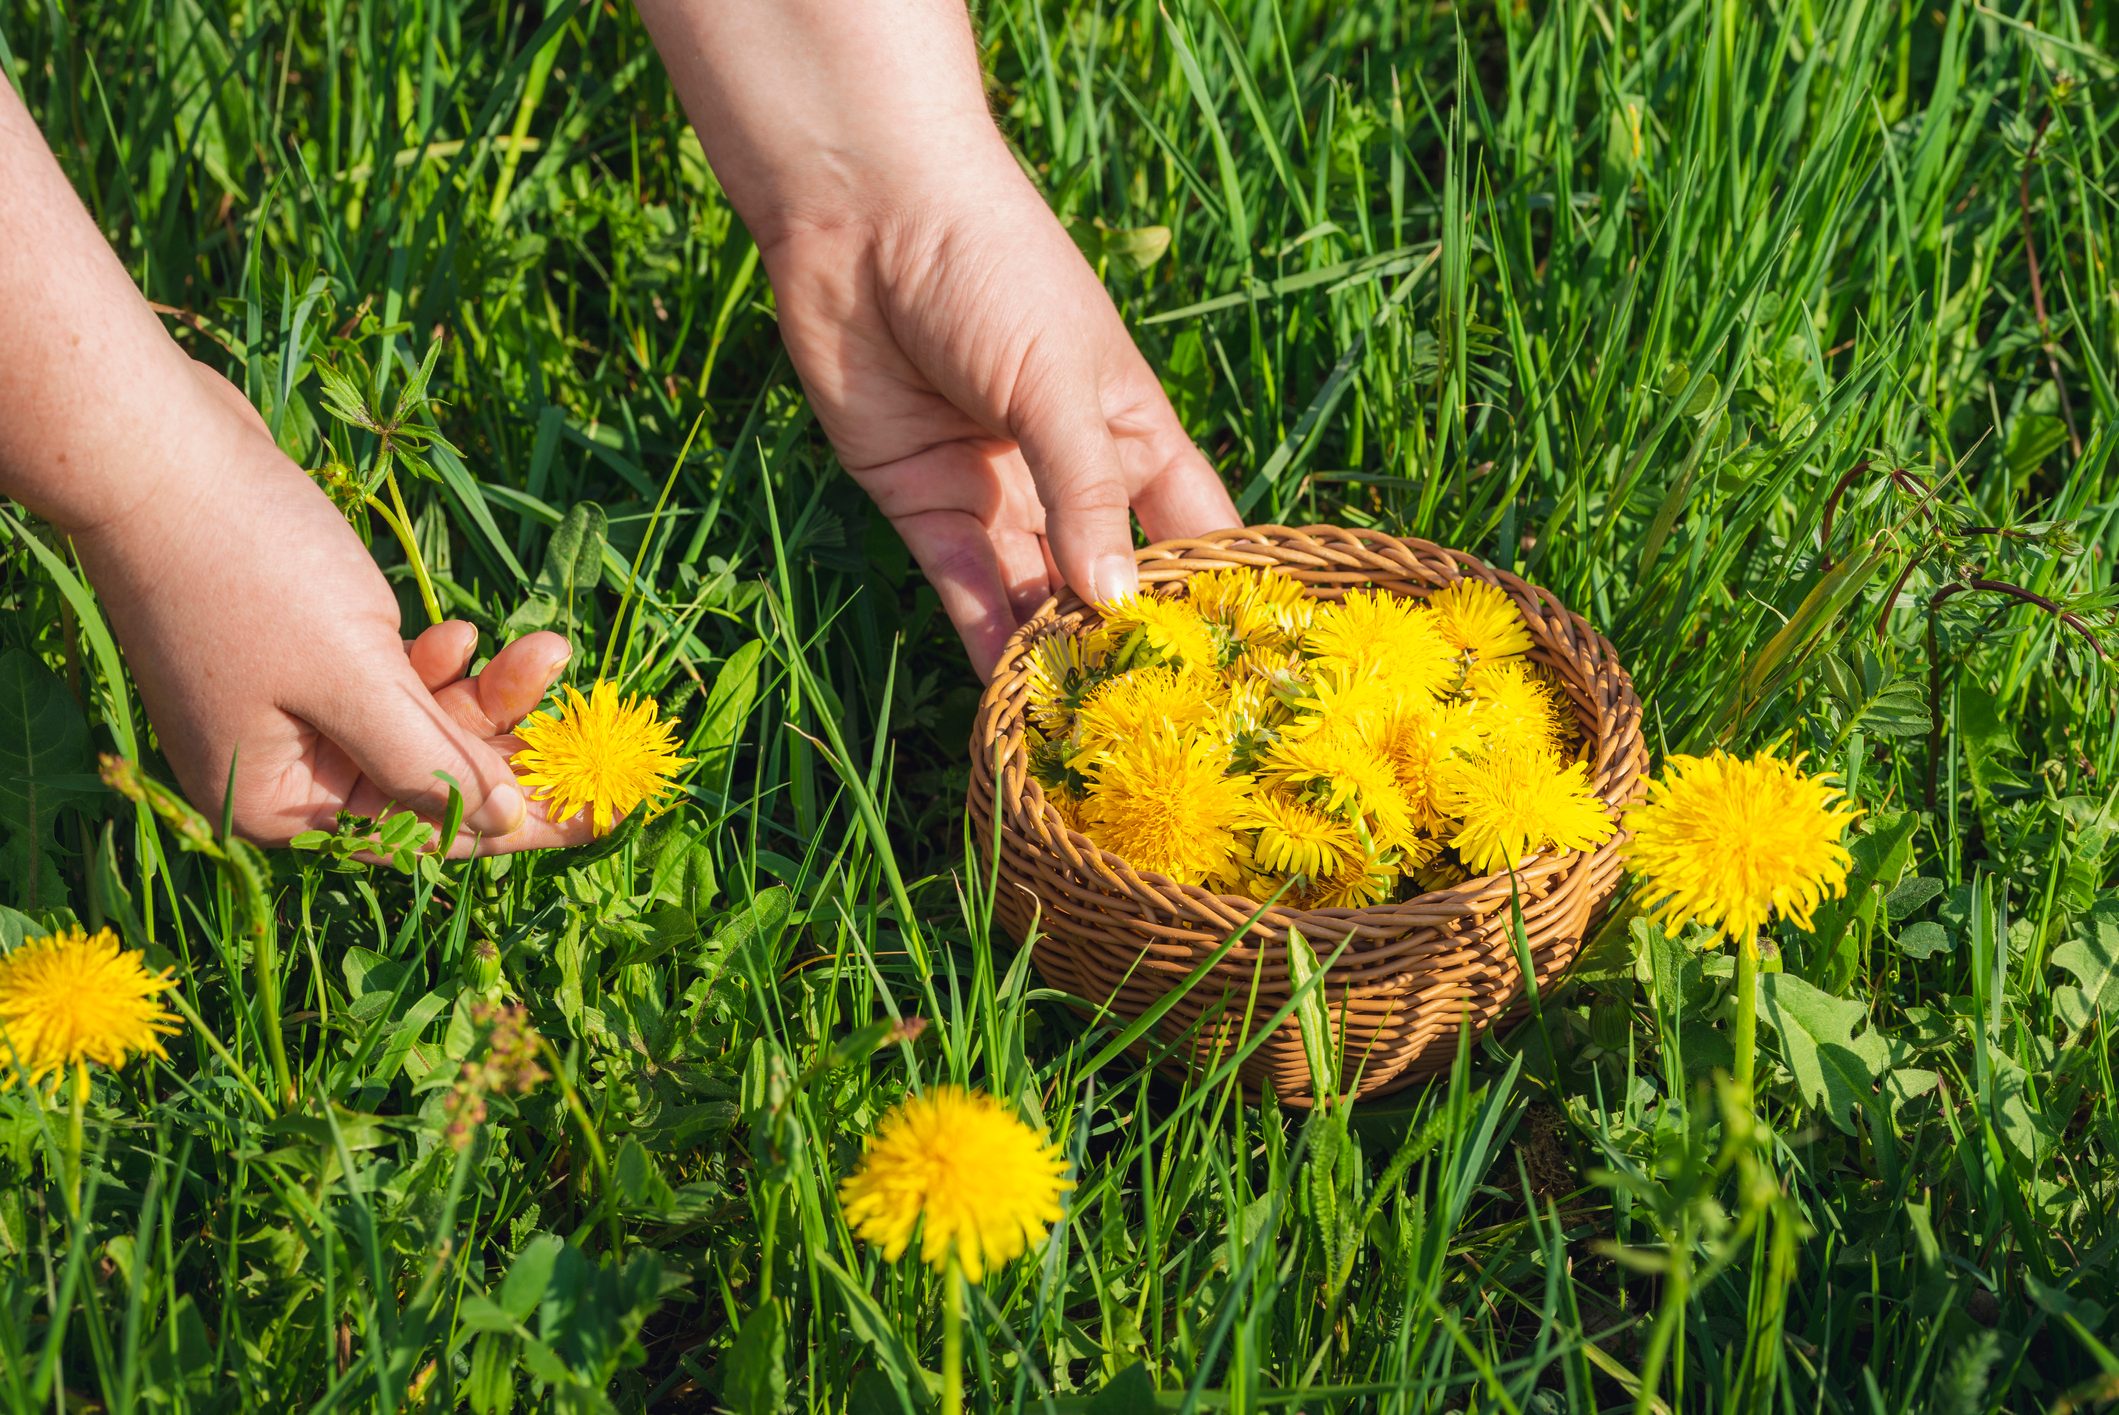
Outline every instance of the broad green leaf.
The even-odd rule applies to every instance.
[[[557,1235],[541,1232],[533,1236],[522,1248],[515,1258],[495,1297],[496,1304],[510,1317],[518,1322],[526,1321],[537,1308],[547,1289],[558,1258],[566,1245]]]
[[[1997,1050],[1991,1054],[1993,1111],[1990,1118],[1997,1133],[2025,1159],[2035,1163],[2049,1150],[2057,1137],[2052,1123],[2033,1105],[2032,1084],[2030,1074],[2010,1056]]]
[[[1897,947],[1902,954],[1918,959],[1925,959],[1950,949],[1952,944],[1948,931],[1939,923],[1931,921],[1919,921],[1906,926],[1897,936]]]
[[[701,951],[701,965],[725,967],[747,952],[758,954],[759,967],[769,972],[774,964],[771,956],[793,912],[793,897],[785,886],[774,885],[758,893],[748,904],[732,910],[715,930]]]
[[[1977,800],[1983,808],[1998,792],[2021,786],[2020,780],[2007,763],[2018,755],[2014,738],[1996,697],[1967,675],[1959,684],[1957,724],[1965,755],[1967,769]]]
[[[602,507],[595,502],[581,501],[571,507],[551,533],[536,588],[557,601],[565,601],[571,594],[592,591],[601,581],[608,520]]]
[[[1144,1362],[1134,1361],[1109,1380],[1089,1401],[1086,1407],[1087,1415],[1156,1415],[1160,1408],[1157,1398],[1157,1389],[1151,1374]]]
[[[475,1415],[507,1415],[514,1405],[516,1390],[513,1373],[519,1341],[510,1335],[488,1331],[478,1336],[472,1347],[469,1376],[466,1385],[470,1406]]]
[[[1855,1035],[1866,1020],[1866,1009],[1858,1002],[1829,995],[1791,974],[1779,973],[1760,977],[1761,1016],[1780,1037],[1783,1056],[1794,1074],[1806,1105],[1824,1111],[1840,1129],[1853,1133],[1852,1112],[1874,1103],[1876,1090],[1890,1066],[1885,1040],[1873,1029]]]
[[[1886,912],[1891,919],[1905,919],[1942,894],[1945,889],[1941,881],[1929,876],[1915,876],[1900,883],[1889,894],[1886,901]]]
[[[787,1397],[785,1320],[779,1302],[769,1297],[745,1317],[732,1348],[721,1364],[721,1403],[738,1415],[777,1415]]]
[[[765,647],[763,641],[754,639],[738,648],[722,665],[708,694],[700,722],[692,737],[691,752],[697,763],[698,779],[717,789],[724,778],[727,762],[741,738],[743,727],[755,707],[760,691],[760,666]]]
[[[2081,1034],[2089,1027],[2093,1014],[2100,1013],[2119,1023],[2119,897],[2107,896],[2097,901],[2084,921],[2081,935],[2060,945],[2052,954],[2052,962],[2072,975],[2077,982],[2053,989],[2054,1011],[2073,1033]]]
[[[64,889],[53,856],[59,845],[53,830],[60,809],[96,802],[104,792],[90,756],[87,723],[62,681],[26,650],[10,649],[0,653],[0,874],[6,875],[20,902],[31,907],[64,898]]]

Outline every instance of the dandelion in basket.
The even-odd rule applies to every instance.
[[[534,714],[515,732],[522,744],[511,759],[518,776],[533,798],[549,801],[552,820],[565,822],[588,808],[594,832],[602,835],[643,801],[656,803],[670,792],[675,775],[691,761],[678,755],[673,724],[662,719],[652,698],[622,696],[614,682],[597,681],[587,697],[569,685],[557,715]]]
[[[1101,621],[1080,636],[1053,635],[1036,647],[1026,704],[1033,731],[1029,766],[1061,821],[1132,865],[1187,885],[1308,908],[1364,908],[1524,864],[1540,852],[1587,849],[1612,837],[1615,823],[1589,776],[1575,704],[1536,656],[1537,642],[1511,595],[1483,581],[1458,580],[1423,600],[1363,586],[1312,594],[1298,578],[1269,569],[1222,567],[1103,608]]]
[[[1626,815],[1628,869],[1640,880],[1645,909],[1673,937],[1687,924],[1701,923],[1737,945],[1736,1081],[1748,1098],[1755,1069],[1756,977],[1760,956],[1759,932],[1776,916],[1808,931],[1816,908],[1826,898],[1842,895],[1851,862],[1843,837],[1859,813],[1843,804],[1838,786],[1830,778],[1803,773],[1800,758],[1785,762],[1767,752],[1747,759],[1717,751],[1707,756],[1672,755],[1661,778],[1649,784],[1646,799]]]

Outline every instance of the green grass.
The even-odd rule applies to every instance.
[[[462,452],[460,473],[407,485],[416,539],[444,606],[487,631],[550,622],[601,654],[631,584],[617,649],[631,681],[681,713],[697,769],[682,813],[602,859],[526,858],[401,873],[276,852],[262,916],[242,880],[95,781],[93,758],[147,729],[61,543],[11,528],[0,559],[0,769],[39,790],[2,792],[4,935],[66,915],[115,924],[175,970],[199,1019],[159,1062],[99,1080],[87,1117],[88,1213],[69,1221],[56,1180],[67,1118],[18,1088],[0,1096],[0,1391],[15,1409],[600,1409],[920,1408],[942,1346],[938,1284],[851,1241],[832,1194],[874,1120],[916,1080],[987,1085],[1054,1129],[1078,1169],[1076,1197],[1048,1248],[975,1292],[967,1332],[974,1401],[1028,1409],[2063,1411],[2119,1400],[2119,912],[2103,903],[2116,842],[2114,682],[2083,635],[2003,591],[1937,592],[1976,576],[2073,606],[2108,644],[2119,432],[2115,15],[2057,0],[1489,5],[990,0],[981,16],[998,111],[1252,519],[1370,524],[1467,548],[1543,584],[1607,630],[1636,674],[1655,752],[1784,744],[1840,774],[1867,813],[1854,892],[1809,935],[1785,933],[1761,1028],[1765,1158],[1729,1144],[1709,1077],[1729,1056],[1728,955],[1657,942],[1622,903],[1537,1025],[1472,1045],[1447,1081],[1345,1112],[1259,1109],[1218,1075],[1179,1086],[1120,1056],[992,934],[961,808],[973,683],[933,599],[822,443],[775,342],[769,291],[630,10],[207,0],[48,6],[0,5],[0,58],[136,278],[189,346],[244,386],[304,466],[367,471],[377,442],[326,408],[324,370],[382,406],[436,353],[427,419]],[[444,1134],[492,950],[503,995],[525,1000],[557,1077],[518,1099],[496,1093],[468,1149]],[[419,592],[390,533],[363,523],[416,624]],[[877,1046],[869,1023],[917,1015],[926,1034]],[[565,571],[601,534],[601,576]]]

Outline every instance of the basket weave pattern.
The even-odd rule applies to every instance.
[[[1046,635],[1079,633],[1097,623],[1096,612],[1069,593],[1049,603],[1016,633],[982,701],[974,729],[968,808],[987,861],[999,831],[997,916],[1018,941],[1033,937],[1033,963],[1045,983],[1125,1020],[1137,1017],[1168,993],[1236,932],[1244,934],[1208,975],[1155,1025],[1156,1053],[1176,1042],[1194,1063],[1210,1063],[1240,1039],[1243,1018],[1269,1019],[1292,994],[1287,931],[1297,928],[1323,961],[1351,937],[1322,983],[1348,1094],[1364,1097],[1399,1089],[1450,1065],[1460,1024],[1483,1031],[1517,1008],[1525,991],[1511,935],[1509,878],[1489,875],[1404,902],[1348,910],[1272,906],[1246,928],[1257,904],[1139,870],[1067,827],[1029,771],[1024,735],[1032,646]],[[1417,540],[1343,528],[1258,526],[1151,546],[1137,554],[1144,593],[1175,584],[1196,571],[1241,566],[1276,568],[1324,599],[1368,586],[1419,599],[1464,576],[1496,584],[1515,600],[1534,642],[1526,657],[1552,671],[1582,726],[1593,789],[1614,813],[1637,797],[1646,763],[1639,698],[1608,641],[1551,596],[1464,553]],[[1621,834],[1591,851],[1542,852],[1519,864],[1516,887],[1536,976],[1542,987],[1572,963],[1593,915],[1617,883]],[[1239,1071],[1245,1085],[1305,1105],[1313,1092],[1302,1039],[1292,1016],[1250,1054]]]

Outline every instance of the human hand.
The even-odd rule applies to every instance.
[[[1151,540],[1196,535],[1240,523],[1222,482],[1189,438],[1090,267],[1004,150],[940,194],[917,194],[854,224],[791,232],[761,251],[775,290],[783,337],[822,425],[846,467],[895,526],[938,593],[981,675],[989,675],[1010,632],[1063,583],[1097,603],[1137,589],[1129,507]]]
[[[1015,624],[1063,582],[1093,601],[1135,588],[1129,506],[1151,539],[1201,534],[1240,523],[1221,481],[1190,441],[1099,282],[1010,154],[986,109],[975,45],[961,0],[729,0],[707,7],[680,0],[639,0],[641,9],[720,179],[757,240],[774,288],[784,339],[818,416],[845,464],[896,526],[938,592],[981,674],[989,674]]]
[[[399,637],[399,605],[365,547],[321,489],[278,451],[239,392],[198,366],[201,402],[189,411],[216,434],[190,444],[221,447],[222,455],[162,467],[150,490],[121,513],[73,531],[75,544],[128,659],[159,741],[188,797],[218,815],[234,769],[232,818],[237,832],[260,843],[281,843],[304,830],[333,828],[340,811],[371,818],[408,808],[437,823],[446,812],[449,776],[463,796],[464,822],[449,850],[458,857],[580,843],[589,837],[587,814],[557,826],[517,787],[508,764],[514,724],[538,705],[571,654],[566,639],[535,633],[504,646],[477,676],[465,675],[478,639],[473,626],[458,620],[430,627],[408,642]]]

